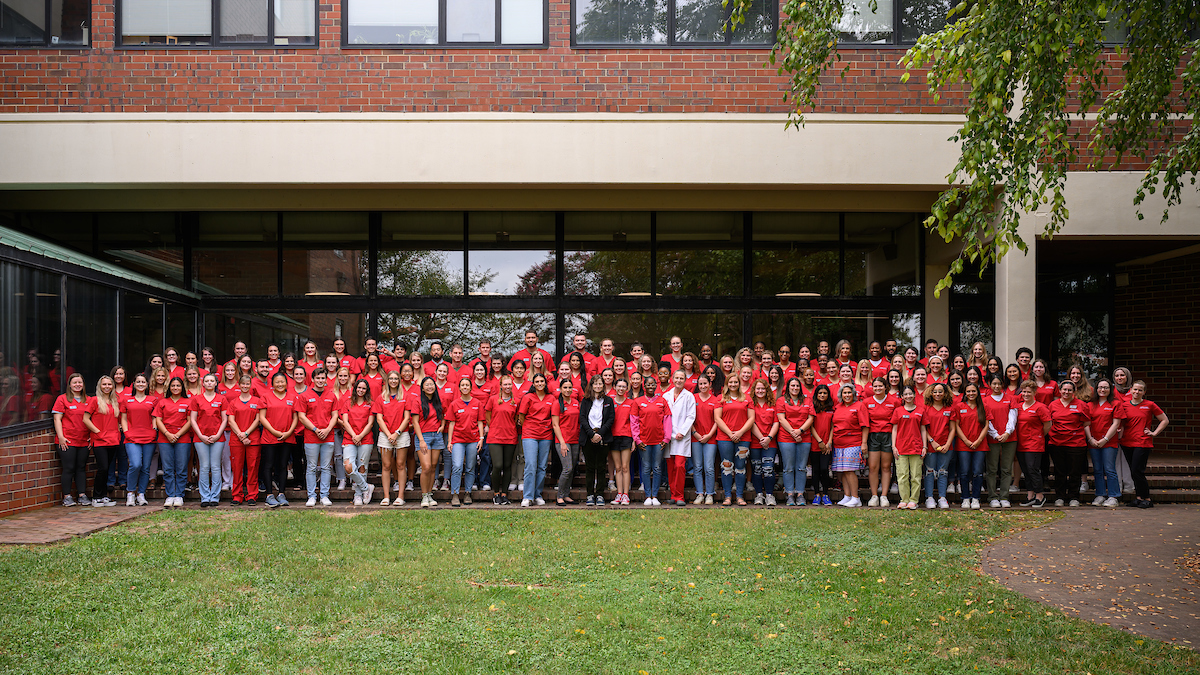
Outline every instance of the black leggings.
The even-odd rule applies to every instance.
[[[1025,482],[1026,490],[1038,494],[1043,494],[1042,458],[1047,454],[1044,452],[1018,452],[1017,457],[1023,476]]]
[[[1152,447],[1134,447],[1122,446],[1122,450],[1129,465],[1131,476],[1135,486],[1135,496],[1140,499],[1149,500],[1150,495],[1148,481],[1146,477],[1146,469]]]
[[[1048,449],[1054,462],[1055,484],[1056,499],[1061,499],[1065,501],[1078,500],[1080,495],[1080,485],[1086,463],[1086,448],[1069,446],[1049,445]]]
[[[74,446],[60,446],[59,453],[62,465],[61,482],[62,495],[64,498],[76,494],[86,494],[87,489],[86,480],[86,467],[88,460],[90,447],[84,446],[80,447]],[[75,489],[71,489],[73,481]]]
[[[488,442],[488,447],[492,462],[492,482],[493,490],[497,493],[507,493],[507,487],[509,486],[516,444],[504,444]]]
[[[108,469],[110,461],[116,461],[117,453],[124,452],[122,446],[98,446],[94,447],[96,462],[96,471],[94,481],[92,499],[102,499],[108,497]]]
[[[261,445],[262,452],[259,467],[259,478],[268,494],[277,491],[273,485],[277,487],[278,492],[283,492],[285,488],[287,460],[294,445],[290,443],[277,443]]]
[[[834,486],[834,482],[830,474],[830,470],[833,456],[832,451],[828,454],[823,453],[818,450],[814,450],[810,455],[810,464],[812,467],[814,493],[822,494],[826,492]]]
[[[607,461],[611,448],[610,444],[601,443],[596,445],[589,440],[584,446],[582,450],[585,462],[585,494],[589,496],[603,495],[604,491],[607,472]]]

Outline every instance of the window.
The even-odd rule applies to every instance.
[[[298,296],[331,296],[362,295],[366,293],[366,268],[368,260],[368,214],[361,212],[285,212],[282,217],[283,227],[283,257],[282,262],[283,294]],[[334,245],[342,247],[342,251],[333,250]]]
[[[468,259],[472,295],[553,296],[556,288],[555,232],[555,214],[546,212],[470,212],[469,217]]]
[[[744,264],[743,214],[739,212],[658,212],[656,223],[657,252],[656,257],[656,274],[657,292],[664,295],[739,296],[743,294]]]
[[[48,46],[86,46],[90,44],[90,0],[0,0],[0,45],[41,47]]]
[[[121,26],[121,44],[127,46],[311,46],[316,44],[316,29],[317,15],[316,0],[122,0],[120,12]]]
[[[595,295],[650,294],[650,268],[651,214],[646,212],[572,212],[565,214],[564,290],[567,295]]]
[[[878,0],[876,9],[872,11],[867,0],[857,0],[847,3],[845,14],[837,27],[844,43],[874,44],[885,45],[914,43],[921,35],[936,32],[946,25],[948,12],[958,4],[957,0]]]
[[[60,354],[61,276],[5,262],[0,264],[0,428],[20,423],[49,419],[54,398],[61,392],[64,375],[55,360],[55,354]]]
[[[401,3],[390,0],[345,0],[343,14],[346,18],[343,40],[346,46],[468,46],[487,45],[546,46],[546,0],[407,0]]]
[[[733,4],[717,0],[576,0],[573,40],[576,45],[739,45],[769,45],[774,43],[776,24],[776,3],[772,0],[750,0],[743,24],[731,30],[728,23]]]

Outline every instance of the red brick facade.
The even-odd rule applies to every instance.
[[[788,79],[763,66],[770,51],[737,49],[572,49],[569,1],[550,0],[549,49],[371,49],[341,47],[342,3],[320,3],[319,49],[220,49],[171,50],[115,49],[115,0],[93,0],[92,49],[83,50],[0,50],[0,112],[450,112],[473,111],[520,112],[669,112],[777,113],[789,110],[782,98]],[[901,84],[900,48],[842,50],[842,64],[850,66],[846,78],[828,75],[817,111],[852,113],[957,113],[963,100],[949,95],[934,104],[921,76]]]
[[[1200,255],[1192,255],[1149,265],[1120,269],[1129,274],[1129,285],[1117,289],[1115,301],[1116,365],[1130,368],[1135,378],[1145,380],[1147,387],[1147,398],[1158,404],[1169,417],[1170,425],[1155,445],[1156,449],[1180,452],[1195,452],[1200,446],[1200,418],[1196,406],[1196,383],[1200,381],[1200,364],[1194,355],[1200,342]]]
[[[53,431],[48,430],[11,437],[0,441],[0,517],[52,504],[61,500],[60,489],[60,462],[53,447]],[[91,470],[87,479],[92,480]]]

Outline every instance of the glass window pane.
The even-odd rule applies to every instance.
[[[446,0],[446,42],[495,42],[495,0]]]
[[[743,216],[741,212],[658,212],[657,217],[657,250],[656,275],[659,293],[665,295],[694,295],[739,296],[743,294]]]
[[[51,0],[51,19],[50,40],[51,44],[68,45],[89,45],[90,10],[91,12],[90,0]]]
[[[725,38],[724,29],[726,10],[721,0],[675,0],[675,41],[686,43],[723,43]]]
[[[40,238],[51,240],[68,247],[90,255],[96,255],[93,238],[93,218],[91,213],[65,212],[27,212],[19,215],[17,226],[29,233]]]
[[[543,44],[545,40],[545,19],[544,14],[545,0],[502,0],[501,9],[501,40],[503,44]]]
[[[840,292],[839,276],[840,252],[838,215],[834,213],[755,213],[753,217],[753,294],[763,296],[784,295],[837,296]]]
[[[0,44],[42,44],[46,41],[45,32],[45,0],[4,0],[0,5]]]
[[[959,3],[952,0],[905,0],[901,17],[901,42],[916,42],[921,35],[934,33],[942,29],[947,24],[947,13]]]
[[[94,395],[99,376],[108,374],[117,361],[117,336],[115,319],[117,315],[117,290],[74,279],[67,279],[66,375],[77,372],[83,375],[86,391]]]
[[[135,373],[146,371],[151,355],[163,353],[163,318],[164,304],[157,299],[126,292],[124,296],[122,308],[123,319],[122,326],[123,364],[127,371],[130,384]]]
[[[625,293],[650,293],[650,212],[572,212],[565,214],[564,292],[569,295],[617,295]]]
[[[598,353],[598,347],[603,340],[610,339],[614,342],[614,355],[629,361],[630,347],[634,342],[642,343],[644,351],[656,359],[670,351],[669,344],[671,336],[678,335],[683,341],[683,351],[698,355],[703,344],[711,344],[716,355],[735,353],[743,344],[743,313],[718,314],[652,313],[610,313],[606,314],[571,314],[566,316],[566,329],[568,336],[581,331],[588,335],[593,355]]]
[[[391,212],[382,214],[382,224],[377,279],[378,295],[463,295],[463,213],[456,211],[442,212]],[[483,290],[486,281],[473,273],[472,290]]]
[[[555,295],[555,214],[550,212],[470,212],[469,217],[469,261],[472,279],[472,294],[490,294],[536,296]]]
[[[891,43],[893,36],[893,0],[878,0],[877,7],[874,11],[866,0],[859,0],[852,2],[847,2],[844,15],[837,27],[841,34],[841,40],[845,42],[874,43]]]
[[[953,353],[960,354],[968,354],[972,345],[976,342],[983,342],[988,354],[994,353],[994,321],[968,320],[958,321],[958,349]]]
[[[848,213],[845,217],[846,254],[845,267],[845,291],[846,295],[901,296],[921,296],[918,272],[919,248],[923,243],[924,232],[919,215],[905,213]]]
[[[178,351],[181,365],[183,364],[185,354],[189,351],[194,351],[198,349],[196,342],[196,328],[195,309],[174,303],[166,303],[166,325],[167,329],[166,340],[167,347],[173,347]]]
[[[525,346],[524,335],[527,330],[534,330],[538,336],[538,347],[554,354],[555,348],[555,315],[546,313],[508,313],[498,312],[476,313],[428,313],[381,312],[378,317],[378,339],[387,346],[400,342],[426,355],[429,346],[434,340],[442,342],[446,352],[455,343],[462,345],[465,354],[464,361],[468,362],[478,354],[478,344],[484,340],[491,341],[492,356],[500,356],[507,362],[510,357]]]
[[[316,21],[315,0],[274,0],[275,24],[275,45],[308,45],[315,44],[316,38]]]
[[[407,0],[401,3],[390,0],[348,0],[348,44],[436,44],[438,40],[438,0]]]
[[[746,11],[744,23],[735,29],[732,38],[733,44],[773,44],[775,40],[775,28],[774,3],[770,0],[752,0]]]
[[[1042,326],[1050,326],[1054,332],[1050,340],[1052,350],[1050,359],[1055,379],[1061,381],[1068,377],[1070,366],[1079,364],[1093,383],[1099,375],[1109,373],[1108,347],[1110,334],[1109,314],[1105,312],[1066,311],[1056,313],[1056,319],[1052,322],[1041,321]]]
[[[169,213],[103,213],[98,215],[98,237],[101,257],[131,270],[176,286],[183,287],[183,251],[178,233],[179,226],[176,214]]]
[[[54,354],[60,350],[60,276],[9,263],[0,263],[0,427],[48,418],[53,399],[61,390],[63,375],[54,368]]]
[[[576,43],[584,44],[665,44],[667,40],[666,27],[667,0],[577,0],[576,5]]]
[[[798,355],[801,347],[807,346],[814,361],[818,351],[818,342],[825,341],[834,346],[842,339],[850,341],[852,357],[857,358],[866,353],[868,341],[868,318],[864,316],[822,315],[789,312],[774,314],[755,314],[752,319],[753,341],[762,341],[770,349],[777,350],[780,345],[789,345],[794,357]]]
[[[364,212],[288,212],[283,214],[283,294],[288,295],[362,295],[367,292],[366,277],[368,226],[368,214]]]
[[[197,238],[193,250],[194,289],[201,294],[226,295],[278,295],[278,215],[273,212],[214,212],[200,214]]]
[[[148,44],[168,45],[173,44],[210,44],[212,27],[212,0],[122,0],[122,42],[127,45]]]
[[[221,0],[220,9],[221,39],[225,42],[254,43],[266,43],[268,34],[268,26],[267,5],[265,0]]]

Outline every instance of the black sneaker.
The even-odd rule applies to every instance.
[[[1040,501],[1035,498],[1033,498],[1028,500],[1021,503],[1020,506],[1025,507],[1032,507],[1038,501]]]
[[[242,506],[243,501],[236,499],[231,501],[231,505],[235,507],[239,507]]]
[[[247,500],[246,499],[245,504],[248,506],[256,506],[258,501],[254,498],[252,498]]]
[[[1032,504],[1030,504],[1031,508],[1043,508],[1046,502],[1045,498],[1040,499],[1035,499]]]
[[[1146,509],[1153,508],[1155,504],[1150,500],[1146,499],[1144,500],[1138,500],[1138,508]]]
[[[1140,504],[1141,500],[1135,497],[1134,499],[1125,503],[1123,506],[1130,507],[1140,508]]]

